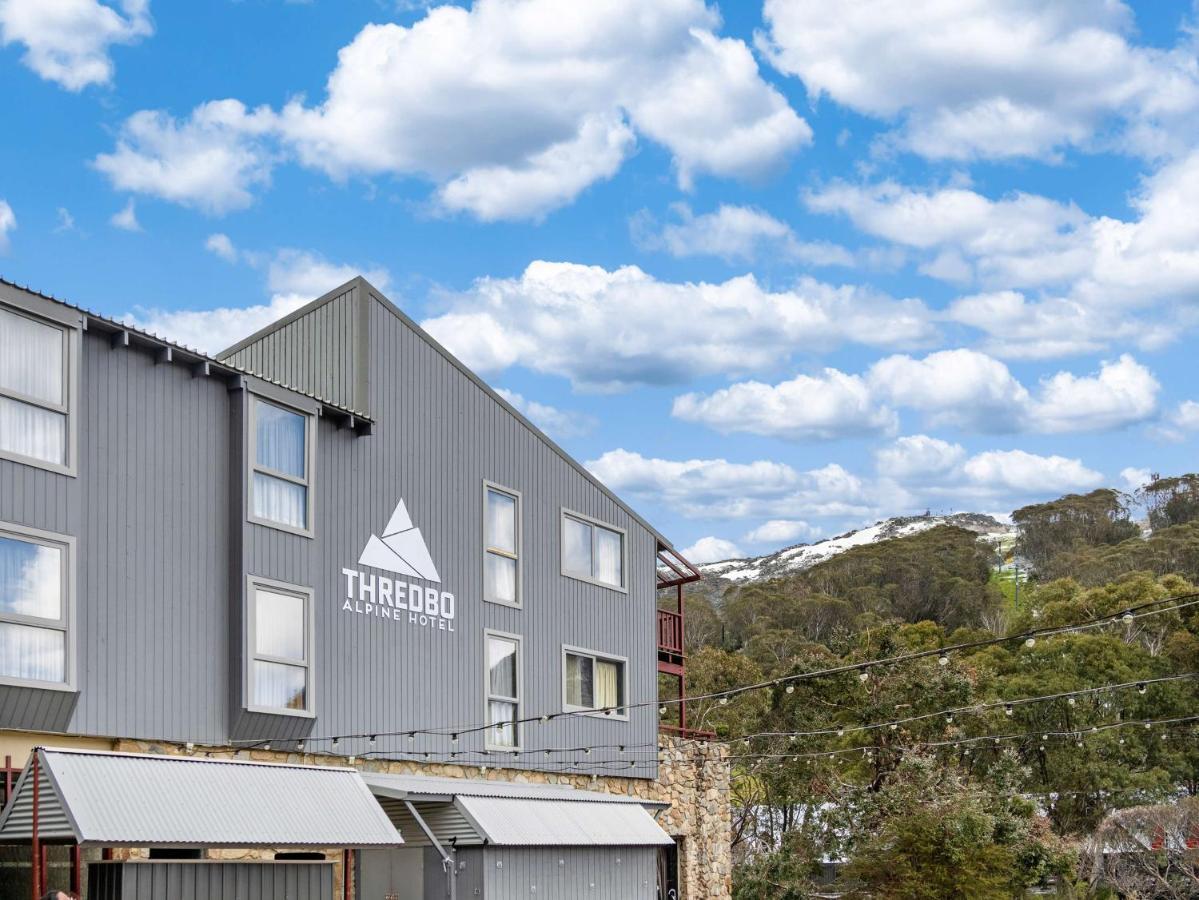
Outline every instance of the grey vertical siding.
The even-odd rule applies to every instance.
[[[363,361],[353,351],[361,343],[363,322],[361,290],[356,286],[325,296],[312,309],[250,343],[239,345],[224,357],[228,362],[255,373],[267,375],[287,385],[299,387],[343,407],[366,411]]]
[[[333,867],[331,863],[311,862],[278,862],[153,861],[149,862],[110,862],[92,863],[88,869],[89,900],[232,900],[274,900],[281,897],[290,900],[333,900]]]
[[[319,418],[316,431],[315,534],[305,537],[245,522],[245,394],[133,348],[113,350],[99,333],[84,337],[79,478],[70,478],[0,460],[0,519],[76,536],[78,550],[79,694],[0,687],[0,726],[110,736],[220,743],[230,740],[380,734],[376,753],[396,756],[457,751],[460,764],[553,769],[568,762],[584,773],[637,758],[643,765],[618,770],[633,777],[656,777],[655,535],[558,451],[358,282],[233,354],[236,361],[265,375],[371,411],[373,434],[361,437],[330,418]],[[447,736],[387,737],[387,732],[479,725],[486,719],[483,654],[485,628],[523,637],[524,715],[552,715],[562,711],[562,645],[568,644],[627,659],[628,699],[652,704],[621,718],[572,717],[524,726],[523,748],[594,747],[592,754],[484,756],[482,733],[465,734],[455,749]],[[315,608],[315,720],[241,711],[245,588],[247,573],[312,588]],[[453,633],[345,612],[343,567],[353,568],[370,534],[381,530],[401,497],[424,536],[446,589],[458,600]],[[482,484],[486,478],[521,492],[523,609],[482,601]],[[563,507],[595,517],[627,531],[627,594],[560,575],[560,515]],[[363,755],[370,749],[365,739],[341,741],[339,753]],[[329,742],[312,741],[312,749],[328,751]]]
[[[156,364],[152,354],[136,349],[112,349],[104,336],[87,332],[83,340],[79,418],[79,473],[72,479],[0,459],[0,520],[76,536],[78,695],[0,686],[0,726],[101,735],[201,740],[222,738],[227,730],[225,675],[227,564],[228,395],[223,381],[193,377],[186,366]]]
[[[518,898],[586,898],[590,900],[652,900],[656,895],[656,851],[652,848],[524,848],[502,849],[488,847],[483,853],[484,900],[514,900]]]

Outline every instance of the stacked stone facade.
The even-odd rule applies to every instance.
[[[664,736],[659,739],[660,768],[657,782],[609,775],[597,776],[548,773],[532,771],[460,765],[360,758],[353,765],[363,771],[492,780],[534,784],[559,784],[587,790],[615,793],[671,805],[656,817],[660,825],[679,842],[681,900],[724,900],[731,896],[732,853],[731,848],[730,766],[724,745]],[[242,751],[242,756],[258,761],[345,766],[346,758],[256,749]],[[182,754],[188,752],[177,745],[118,740],[113,748],[121,752]],[[223,859],[270,859],[274,851],[249,850],[211,850],[208,856]],[[325,854],[335,862],[335,882],[340,888],[342,851],[331,849]],[[234,751],[225,748],[190,750],[216,758],[232,758]],[[134,858],[145,855],[144,851],[129,850],[117,853],[118,857]]]

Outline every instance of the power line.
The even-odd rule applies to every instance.
[[[1073,739],[1080,747],[1083,739],[1089,735],[1122,728],[1139,727],[1151,730],[1154,726],[1184,724],[1199,720],[1199,714],[1181,717],[1154,719],[1129,720],[1063,731],[1041,730],[1010,734],[993,734],[935,741],[927,741],[901,746],[882,747],[871,745],[796,753],[740,754],[727,756],[730,760],[828,758],[854,753],[862,754],[912,752],[923,750],[967,745],[967,752],[971,752],[973,744],[986,743],[996,746],[1006,742],[1027,739],[1040,739],[1039,749],[1044,749],[1044,743],[1061,738]]]
[[[842,725],[809,731],[782,731],[753,733],[734,738],[724,738],[725,742],[745,741],[757,738],[782,737],[792,738],[821,736],[834,734],[841,736],[850,733],[889,728],[924,720],[948,717],[951,723],[954,716],[965,713],[977,713],[1002,707],[1006,710],[1013,710],[1017,707],[1061,699],[1068,699],[1131,688],[1135,688],[1142,693],[1150,685],[1179,681],[1199,677],[1199,673],[1191,672],[1095,687],[1091,687],[1026,698],[992,701],[962,706],[891,720],[861,725]]]
[[[458,738],[499,727],[510,727],[584,717],[624,715],[631,710],[657,706],[661,712],[670,706],[705,700],[717,700],[723,704],[733,697],[762,689],[784,686],[792,693],[794,683],[833,675],[858,672],[860,678],[867,681],[871,669],[937,656],[948,663],[949,654],[1019,641],[1027,648],[1035,646],[1036,640],[1101,627],[1119,620],[1127,625],[1139,619],[1175,611],[1199,604],[1199,591],[1187,594],[1150,601],[1070,625],[1045,627],[1027,630],[1016,634],[945,646],[784,676],[747,685],[685,697],[648,700],[587,710],[544,713],[505,721],[457,726],[439,726],[428,728],[408,728],[391,731],[359,732],[304,738],[307,744],[388,737],[407,737],[410,741],[419,736]],[[242,739],[232,743],[251,749],[279,740],[280,738]],[[1160,609],[1152,609],[1165,603],[1176,604]]]

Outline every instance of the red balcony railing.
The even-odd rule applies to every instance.
[[[658,650],[674,655],[683,655],[683,616],[679,613],[666,610],[657,610],[658,639]]]

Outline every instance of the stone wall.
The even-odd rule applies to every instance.
[[[655,781],[607,775],[596,776],[528,771],[474,766],[377,759],[358,759],[354,766],[363,771],[493,780],[533,784],[559,784],[671,804],[656,817],[660,825],[680,843],[681,900],[723,900],[731,896],[731,846],[730,767],[725,746],[661,735],[659,778]],[[241,752],[242,757],[259,761],[346,766],[346,757],[255,749]],[[118,740],[112,749],[122,752],[179,754],[187,752],[177,745]],[[209,850],[211,858],[232,859],[271,858],[273,852],[248,850]],[[227,748],[198,748],[190,752],[216,758],[233,758],[234,752]],[[337,863],[334,881],[341,896],[341,850],[329,850],[325,855]],[[142,851],[126,851],[119,856],[142,856]]]

